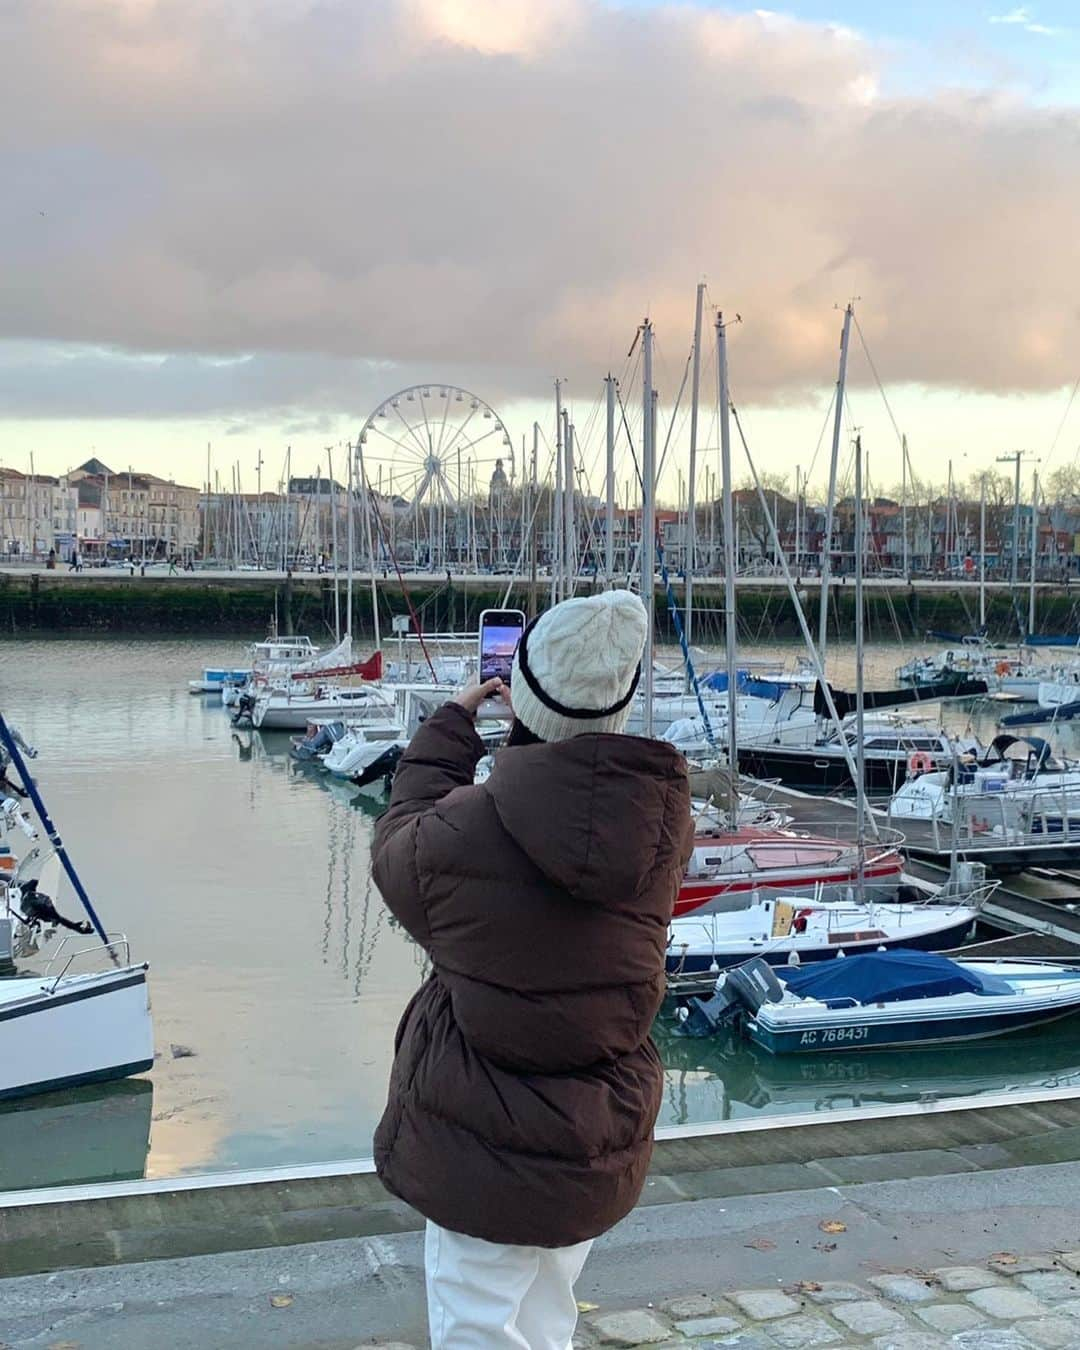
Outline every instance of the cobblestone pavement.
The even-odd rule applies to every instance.
[[[936,1350],[940,1347],[959,1347],[965,1350],[1080,1350],[1080,1250],[1066,1253],[994,1253],[984,1263],[887,1272],[868,1276],[863,1282],[794,1280],[783,1287],[698,1291],[660,1304],[612,1311],[586,1304],[575,1343],[578,1350],[628,1349],[635,1347],[753,1350],[802,1350],[820,1346],[840,1350],[870,1346],[875,1350]]]
[[[873,1346],[873,1350],[937,1350],[942,1347],[977,1350],[1080,1350],[1080,1250],[1068,1253],[994,1253],[985,1263],[880,1273],[860,1283],[841,1281],[795,1281],[784,1287],[695,1292],[659,1304],[611,1311],[585,1303],[574,1350],[720,1350],[811,1350],[816,1347],[844,1350]],[[416,1350],[400,1342],[382,1342],[376,1350]]]

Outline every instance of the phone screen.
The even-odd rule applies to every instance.
[[[525,615],[519,610],[487,610],[480,615],[480,665],[479,676],[481,683],[498,676],[508,685],[511,677],[513,658],[525,626]]]

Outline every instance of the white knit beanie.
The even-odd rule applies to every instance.
[[[647,613],[639,596],[625,590],[612,590],[595,595],[567,600],[544,612],[525,630],[514,658],[510,698],[515,715],[525,727],[544,742],[554,742],[589,733],[620,733],[625,727],[640,673],[640,662],[647,634]]]

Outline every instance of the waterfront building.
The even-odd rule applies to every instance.
[[[77,489],[79,510],[87,530],[79,530],[82,551],[90,558],[99,552],[120,557],[169,558],[192,556],[198,547],[199,490],[152,474],[132,470],[117,472],[94,457],[70,472],[67,479]]]
[[[76,494],[67,477],[59,478],[43,474],[24,474],[15,469],[1,468],[0,473],[0,550],[6,558],[35,560],[47,558],[49,551],[55,548],[61,558],[69,555],[75,530]]]

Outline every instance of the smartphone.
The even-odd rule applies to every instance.
[[[525,614],[519,610],[502,610],[488,609],[480,614],[479,659],[479,678],[481,683],[496,677],[500,677],[507,686],[510,682],[513,658],[525,627]]]

